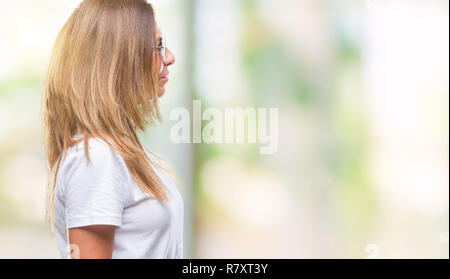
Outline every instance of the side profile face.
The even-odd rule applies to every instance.
[[[157,24],[155,22],[155,27],[156,43],[154,49],[156,51],[156,55],[154,57],[155,60],[153,64],[156,65],[156,70],[158,74],[158,97],[160,97],[164,94],[165,90],[165,86],[169,79],[168,77],[169,75],[168,66],[173,65],[175,61],[175,58],[173,54],[169,49],[165,48],[165,57],[163,57],[163,53],[162,49],[165,47],[163,39],[163,35]]]

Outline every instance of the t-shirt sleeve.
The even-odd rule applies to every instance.
[[[83,148],[80,148],[68,161],[64,169],[64,196],[66,212],[66,228],[72,228],[100,224],[122,226],[122,216],[127,198],[127,171],[125,165],[110,148],[106,143],[97,142],[89,143],[89,153],[90,161],[88,161]]]

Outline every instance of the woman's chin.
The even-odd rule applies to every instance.
[[[163,87],[159,87],[158,93],[158,97],[162,97],[163,96],[165,92],[165,88]]]

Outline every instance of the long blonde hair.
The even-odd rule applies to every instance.
[[[52,53],[43,90],[42,109],[44,123],[46,156],[49,172],[46,209],[46,219],[50,225],[51,233],[54,234],[54,199],[56,180],[61,159],[66,153],[68,149],[84,139],[85,153],[89,161],[88,142],[89,138],[98,137],[104,140],[121,155],[130,173],[141,189],[150,196],[154,196],[161,201],[167,201],[167,195],[162,183],[152,167],[152,161],[147,155],[137,136],[137,130],[144,130],[145,126],[161,119],[158,107],[157,84],[157,72],[155,68],[153,47],[155,43],[155,20],[152,6],[144,0],[85,0],[74,11],[57,36]],[[83,133],[84,138],[74,139],[77,133]]]

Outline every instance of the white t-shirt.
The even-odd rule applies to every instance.
[[[56,183],[55,194],[55,228],[57,242],[62,258],[70,259],[70,247],[68,241],[68,229],[97,224],[107,224],[117,226],[115,233],[112,258],[183,258],[183,223],[184,207],[183,200],[176,186],[170,178],[154,167],[161,180],[168,190],[168,202],[162,203],[155,198],[148,197],[139,187],[132,177],[119,153],[112,150],[107,143],[98,138],[90,138],[89,143],[90,163],[85,156],[83,141],[69,149],[66,155],[61,161]]]

